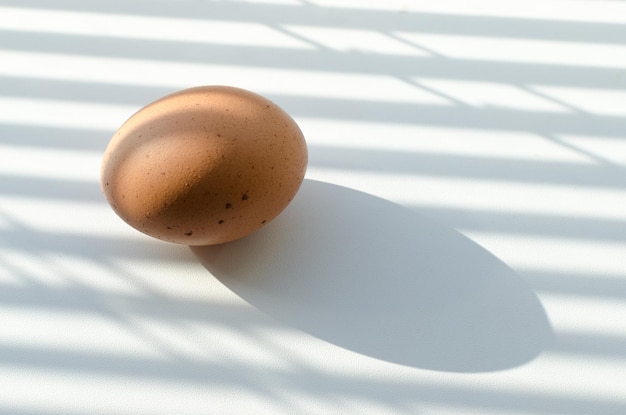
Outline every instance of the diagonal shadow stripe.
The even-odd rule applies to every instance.
[[[91,56],[133,59],[160,62],[177,62],[236,65],[245,67],[274,68],[294,70],[311,70],[342,73],[353,73],[394,76],[402,79],[418,77],[509,83],[517,85],[532,84],[593,88],[626,89],[624,83],[619,81],[626,72],[626,68],[606,68],[595,66],[481,60],[457,58],[387,55],[355,51],[315,50],[305,50],[255,46],[216,44],[200,44],[185,42],[143,40],[60,34],[0,30],[0,50],[40,52],[80,56]]]
[[[161,17],[191,18],[195,19],[202,18],[226,21],[261,23],[272,26],[289,25],[303,25],[330,28],[337,27],[376,31],[418,31],[426,33],[464,35],[563,41],[574,41],[619,44],[626,44],[626,26],[618,23],[604,23],[516,17],[470,15],[427,12],[380,10],[373,10],[335,6],[331,8],[304,3],[299,5],[248,3],[243,5],[239,2],[226,2],[196,3],[189,7],[177,7],[165,2],[152,4],[148,8],[133,2],[110,1],[106,2],[86,2],[78,0],[57,0],[53,3],[45,0],[28,1],[18,0],[4,0],[3,4],[9,6],[63,11],[68,10],[74,11]]]

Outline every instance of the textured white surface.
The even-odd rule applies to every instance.
[[[101,2],[70,0],[3,0],[0,5],[0,415],[150,414],[391,414],[620,415],[626,413],[626,2],[620,1],[274,1],[120,0]],[[254,236],[224,247],[196,250],[152,240],[125,225],[106,204],[99,190],[99,161],[110,136],[124,120],[143,105],[173,90],[204,84],[230,84],[263,93],[283,107],[300,123],[310,147],[310,167],[302,191],[285,213]]]

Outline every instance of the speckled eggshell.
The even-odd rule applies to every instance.
[[[183,90],[164,97],[144,107],[128,119],[113,136],[104,154],[101,172],[102,189],[110,205],[123,220],[141,232],[162,240],[189,245],[213,245],[240,238],[262,227],[278,215],[291,201],[303,181],[307,163],[307,150],[304,137],[296,122],[284,111],[268,99],[249,91],[227,86],[205,86]]]

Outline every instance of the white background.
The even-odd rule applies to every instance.
[[[136,414],[597,414],[626,414],[626,4],[622,1],[404,1],[0,0],[0,414],[25,415]],[[278,219],[250,237],[224,247],[197,249],[156,241],[128,227],[110,210],[99,190],[100,159],[110,136],[138,108],[171,91],[204,84],[226,84],[250,89],[274,100],[296,119],[308,140],[310,156],[307,178],[295,201]]]

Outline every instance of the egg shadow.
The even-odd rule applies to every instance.
[[[477,244],[453,229],[436,223],[404,207],[371,195],[328,183],[305,180],[297,196],[283,213],[266,227],[243,239],[217,246],[191,247],[192,251],[213,276],[244,300],[282,323],[349,350],[386,361],[424,369],[459,372],[477,372],[501,370],[524,364],[537,356],[551,339],[552,330],[539,300],[527,284],[508,266]]]

